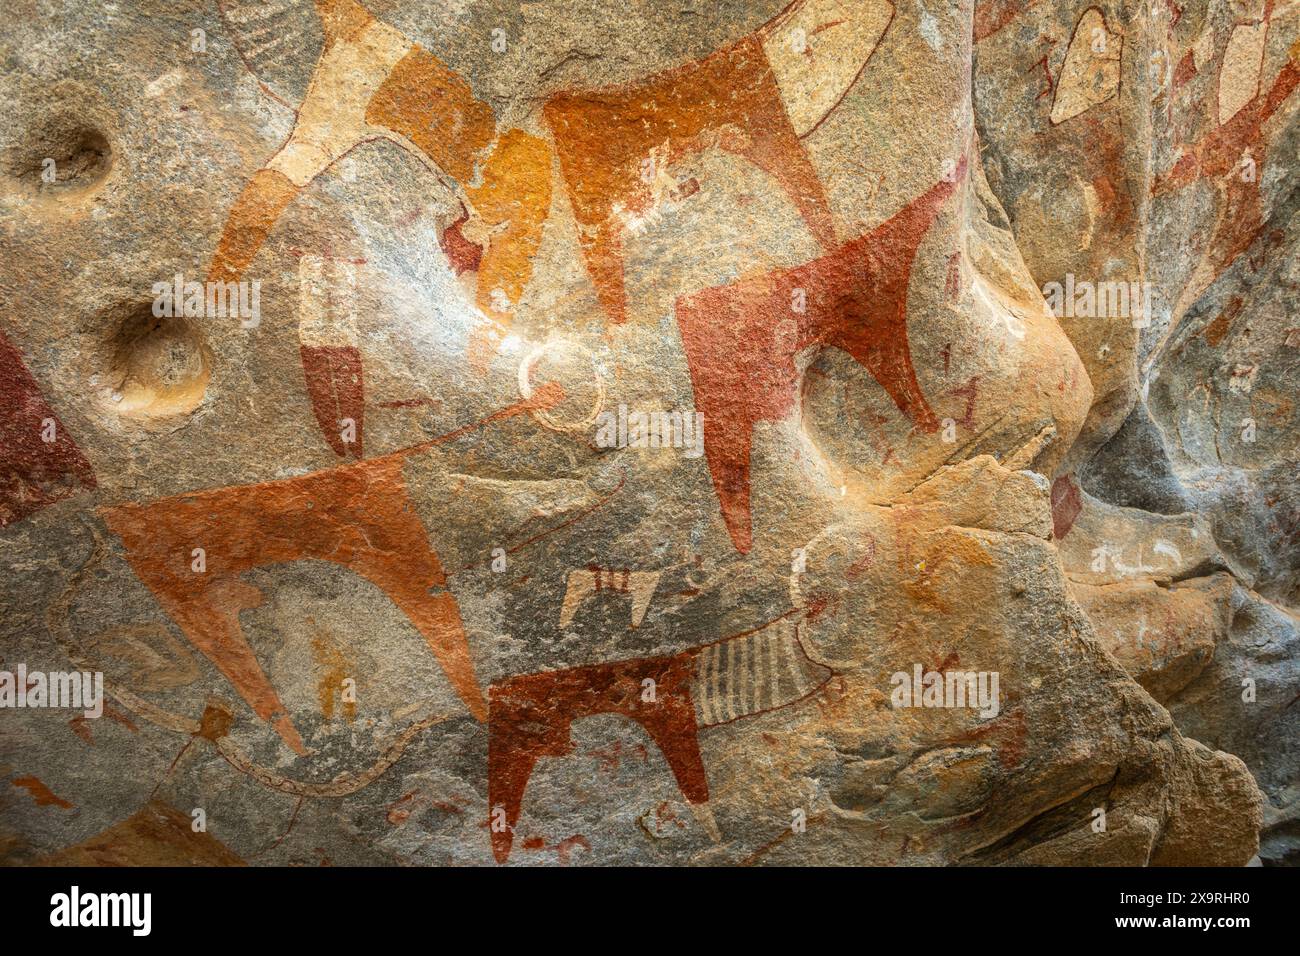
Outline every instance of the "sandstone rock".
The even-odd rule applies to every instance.
[[[33,2],[1,25],[0,165],[0,672],[22,675],[24,705],[4,714],[0,854],[6,863],[492,864],[1234,865],[1293,861],[1297,831],[1294,431],[1294,192],[1296,8],[1200,0],[1171,13],[1141,4],[908,5],[888,0],[675,4],[220,0],[220,4],[119,4],[52,15]],[[25,684],[72,671],[103,674],[102,713],[31,705]]]
[[[1214,656],[1217,640],[1226,630],[1227,593],[1232,588],[1230,577],[1221,574],[1211,587],[1185,586],[1188,582],[1165,588],[1146,578],[1138,582],[1093,586],[1076,582],[1070,590],[1095,625],[1102,643],[1155,698],[1165,704],[1199,675]]]

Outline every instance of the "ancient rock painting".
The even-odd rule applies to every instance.
[[[646,181],[654,178],[654,163],[670,166],[689,153],[713,145],[742,156],[772,176],[789,197],[824,248],[834,244],[835,229],[824,191],[800,140],[826,115],[801,117],[802,131],[796,129],[783,99],[782,79],[791,90],[792,73],[777,68],[789,62],[784,55],[772,64],[766,50],[780,48],[779,30],[789,13],[755,34],[700,61],[623,88],[556,95],[544,107],[579,229],[586,264],[608,319],[619,324],[627,319],[620,237],[630,217],[645,211],[654,200]],[[856,24],[857,15],[845,11],[849,44],[864,50],[863,65],[884,29],[876,6],[876,20]],[[842,85],[846,90],[860,68]]]
[[[47,403],[16,347],[0,332],[0,406],[6,410],[0,417],[0,528],[18,522],[43,508],[75,493],[77,486],[92,489],[96,487],[96,479],[90,464],[71,437],[61,421]]]
[[[10,782],[12,786],[26,792],[28,796],[36,806],[45,807],[56,807],[63,810],[74,810],[74,805],[57,795],[43,782],[35,776],[28,775],[13,778]]]
[[[520,676],[492,686],[489,691],[489,806],[505,810],[504,826],[493,827],[491,838],[494,855],[502,864],[508,858],[527,783],[537,760],[543,756],[558,757],[570,752],[569,726],[574,720],[603,713],[617,713],[641,724],[661,750],[685,798],[695,806],[708,801],[708,783],[695,735],[696,729],[694,709],[690,694],[693,658],[689,653],[666,658],[617,662]],[[643,702],[644,683],[653,682],[654,703]]]
[[[1295,4],[1209,0],[1206,9],[1129,9],[1020,0],[904,7],[885,0],[810,0],[618,9],[618,1],[218,0],[215,10],[64,20],[44,36],[8,22],[20,121],[0,124],[0,287],[24,298],[23,357],[1,337],[0,485],[0,650],[107,673],[102,715],[21,713],[0,801],[0,863],[365,865],[1082,862],[1243,864],[1260,850],[1262,789],[1288,776],[1286,761],[1246,767],[1195,742],[1172,710],[1222,695],[1233,707],[1202,739],[1240,720],[1238,673],[1260,665],[1253,648],[1296,645],[1282,610],[1296,580],[1289,554],[1215,536],[1282,537],[1296,524],[1288,489],[1244,474],[1266,515],[1182,514],[1173,462],[1158,507],[1105,437],[1078,439],[1098,415],[1122,422],[1150,393],[1175,403],[1195,380],[1159,356],[1160,383],[1137,363],[1165,347],[1122,317],[1050,316],[1038,285],[1068,272],[1090,287],[1131,268],[1202,283],[1248,235],[1255,264],[1283,250],[1296,213],[1278,159],[1293,142],[1297,58],[1277,34],[1294,26]],[[141,276],[171,254],[218,280],[272,283],[266,328],[194,320],[155,349],[204,354],[195,400],[100,402],[67,433],[50,408],[106,383],[92,347],[153,319]],[[1267,327],[1300,279],[1277,261],[1191,322],[1220,358],[1223,387],[1193,394],[1280,409],[1259,428],[1273,448],[1291,407],[1270,373],[1297,337]],[[602,411],[619,419],[693,421],[700,442],[609,443]],[[1271,658],[1257,708],[1289,733],[1296,682]],[[1091,614],[1138,642],[1161,620],[1152,654],[1106,654]],[[1156,226],[1185,212],[1202,263],[1174,254]],[[1163,414],[1160,433],[1125,437],[1153,455],[1191,432]],[[1165,42],[1188,54],[1164,80],[1138,60]],[[84,65],[94,82],[48,90],[47,63]],[[179,43],[181,56],[161,70],[116,52]],[[299,435],[306,408],[281,413],[286,390],[306,398],[322,438]],[[58,189],[110,164],[114,189]],[[93,489],[12,532],[7,527],[79,488]],[[1269,181],[1237,189],[1243,149]],[[899,672],[934,693],[893,697]],[[318,215],[285,215],[306,190]],[[1188,693],[1218,665],[1230,680]],[[177,15],[202,23],[188,45]],[[38,186],[47,152],[61,169]]]
[[[1050,117],[1052,124],[1062,123],[1116,96],[1119,91],[1123,37],[1109,30],[1103,13],[1095,7],[1084,12],[1077,22],[1056,84]]]
[[[606,713],[619,714],[641,725],[662,753],[682,794],[706,828],[717,833],[707,809],[710,789],[697,738],[698,730],[794,704],[813,694],[833,677],[831,670],[810,660],[798,640],[796,621],[787,617],[754,631],[667,657],[628,660],[517,676],[493,685],[489,691],[489,804],[495,814],[499,807],[505,818],[491,826],[492,848],[497,861],[504,864],[509,857],[529,778],[539,758],[571,754],[570,728],[575,720]]]
[[[480,311],[492,317],[507,318],[522,298],[542,236],[542,229],[551,207],[552,152],[548,143],[517,128],[498,137],[478,184],[467,189],[467,210],[442,233],[441,244],[456,274],[474,274],[477,282],[477,304]],[[488,360],[494,326],[489,326],[470,344],[470,362],[480,369]],[[468,210],[474,210],[473,221]]]
[[[571,623],[578,609],[588,598],[603,592],[612,592],[630,595],[630,627],[637,628],[646,614],[662,573],[655,571],[632,571],[628,569],[604,569],[594,565],[588,568],[570,571],[560,613],[559,623],[562,628]]]
[[[303,256],[299,266],[299,329],[300,353],[308,394],[316,420],[335,453],[341,457],[363,458],[363,432],[365,405],[364,375],[356,325],[355,303],[357,262],[333,257]]]
[[[695,673],[692,693],[699,728],[713,727],[787,706],[807,698],[825,685],[834,675],[830,668],[811,660],[803,646],[798,632],[802,623],[791,614],[763,627],[698,648],[695,652]]]
[[[40,860],[41,866],[243,866],[246,862],[210,834],[194,831],[191,815],[158,801],[151,801],[133,815],[80,843],[65,848]]]
[[[758,32],[691,64],[617,88],[556,94],[541,107],[554,144],[513,128],[498,135],[493,112],[455,71],[350,0],[319,0],[326,43],[288,141],[244,189],[231,212],[209,272],[214,279],[239,278],[297,192],[358,144],[384,138],[413,151],[458,185],[465,209],[443,237],[443,247],[458,273],[478,271],[477,305],[485,317],[508,316],[522,293],[550,206],[552,155],[557,158],[577,224],[586,266],[609,322],[626,321],[621,234],[631,218],[651,207],[660,171],[693,152],[714,146],[747,158],[781,185],[823,247],[835,244],[835,229],[824,191],[802,143],[845,96],[893,19],[893,6],[884,0],[862,5],[839,0],[798,0]],[[481,343],[471,354],[481,361]],[[481,183],[471,182],[481,166]]]
[[[1026,11],[1036,5],[1041,0],[980,0],[975,4],[973,38],[976,43],[995,34],[1014,21]]]
[[[1218,104],[1217,116],[1220,124],[1226,123],[1243,107],[1257,96],[1270,19],[1266,18],[1257,23],[1243,23],[1234,27],[1225,50],[1217,84]]]
[[[211,279],[232,281],[241,277],[281,214],[300,190],[358,144],[386,138],[432,164],[435,175],[450,178],[462,200],[462,214],[443,231],[440,242],[456,274],[477,274],[476,306],[485,322],[473,329],[466,353],[472,369],[484,371],[524,291],[551,206],[552,161],[557,158],[579,231],[582,254],[608,321],[621,324],[626,318],[621,236],[631,220],[656,203],[669,166],[711,145],[741,155],[776,179],[823,246],[833,245],[836,233],[824,191],[801,141],[823,121],[857,79],[894,16],[888,0],[859,5],[839,0],[798,0],[758,32],[701,60],[620,88],[556,94],[541,109],[554,141],[548,142],[516,128],[498,134],[492,109],[475,97],[465,79],[351,0],[318,0],[326,42],[288,140],[243,189],[228,218],[209,270]],[[312,323],[303,340],[302,356],[313,412],[336,455],[362,457],[363,371],[360,356],[350,342],[316,341],[320,323]],[[344,441],[341,419],[353,423],[355,440]]]
[[[1082,509],[1082,500],[1079,488],[1074,482],[1071,475],[1061,475],[1054,480],[1051,487],[1050,496],[1052,511],[1053,535],[1058,540],[1063,539],[1068,534]]]
[[[843,350],[869,370],[902,412],[924,431],[935,431],[940,426],[917,382],[907,337],[907,295],[915,253],[942,206],[965,175],[964,157],[951,181],[940,181],[874,230],[805,265],[697,292],[677,300],[676,313],[693,385],[696,409],[705,415],[705,453],[728,531],[737,550],[745,554],[752,547],[749,465],[753,426],[761,421],[783,421],[792,411],[798,388],[797,356],[809,347],[832,346]]]
[[[241,630],[239,613],[261,603],[261,592],[240,578],[248,569],[311,558],[340,564],[375,584],[404,612],[426,641],[469,712],[482,721],[487,710],[476,679],[456,600],[447,588],[446,573],[407,494],[402,465],[410,455],[486,424],[559,400],[554,388],[540,387],[532,400],[515,404],[489,419],[422,445],[381,457],[281,481],[196,492],[141,505],[125,504],[100,509],[107,525],[121,538],[131,566],[192,643],[220,669],[261,719],[268,722],[295,753],[306,754],[303,741]]]
[[[493,139],[494,123],[492,109],[475,98],[464,79],[394,29],[378,21],[355,0],[321,0],[316,5],[325,34],[325,45],[302,103],[295,112],[295,125],[288,139],[270,161],[248,182],[232,209],[210,267],[210,277],[228,280],[242,275],[284,209],[304,186],[361,143],[382,139],[394,141],[435,166],[435,172],[466,182],[471,176],[478,156]]]
[[[1197,141],[1185,147],[1172,167],[1155,178],[1150,193],[1155,197],[1177,192],[1198,181],[1211,181],[1217,193],[1217,212],[1202,253],[1174,312],[1179,313],[1205,291],[1256,239],[1264,226],[1260,189],[1270,146],[1265,135],[1265,124],[1284,106],[1300,83],[1300,46],[1293,46],[1285,63],[1268,84],[1261,83],[1252,45],[1266,43],[1274,8],[1274,0],[1268,0],[1261,23],[1248,25],[1251,31],[1241,37],[1235,29],[1220,65],[1218,117],[1221,122]]]
[[[482,718],[484,709],[454,597],[447,590],[444,570],[404,491],[401,456],[391,456],[286,481],[197,493],[140,506],[125,505],[104,509],[104,519],[124,543],[131,566],[189,638],[231,681],[260,718],[271,723],[288,746],[301,755],[307,749],[242,632],[238,613],[261,603],[261,592],[239,579],[246,570],[264,565],[308,559],[337,562],[371,581],[389,595],[423,635],[470,712]],[[207,570],[194,572],[192,551],[200,543],[206,553]]]

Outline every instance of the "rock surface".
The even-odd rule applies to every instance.
[[[0,287],[0,860],[8,864],[499,864],[1234,865],[1295,862],[1300,846],[1297,429],[1300,5],[1273,0],[1112,3],[831,0],[689,3],[287,0],[67,5],[22,0],[0,28]],[[59,675],[102,674],[102,708],[56,706]]]

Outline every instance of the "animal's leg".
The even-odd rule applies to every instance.
[[[672,693],[659,692],[656,703],[642,707],[630,715],[648,732],[660,750],[673,773],[683,795],[690,804],[705,804],[709,798],[707,778],[698,742],[698,732],[693,705],[688,690],[689,684]]]
[[[608,218],[595,227],[590,233],[580,230],[580,243],[588,273],[595,287],[598,299],[610,323],[623,324],[627,318],[626,300],[622,251],[622,224],[613,218]]]
[[[307,751],[278,694],[263,670],[240,627],[239,612],[242,607],[254,606],[260,595],[252,586],[236,581],[230,581],[182,596],[155,590],[155,594],[195,647],[222,672],[261,719],[269,723],[289,747],[298,755],[305,755]],[[146,577],[145,582],[153,588],[153,583]]]
[[[552,680],[563,681],[564,676],[540,674],[511,679],[490,689],[488,760],[488,795],[492,849],[498,863],[506,863],[511,850],[514,829],[521,814],[523,796],[537,760],[543,756],[561,756],[569,750],[569,725],[575,715],[569,711],[572,703],[564,697],[562,687],[555,686],[555,698],[548,705],[539,703]],[[497,810],[504,812],[505,829],[498,829]]]
[[[889,320],[880,331],[879,336],[868,344],[844,343],[845,350],[867,369],[894,402],[896,406],[925,432],[938,431],[939,423],[918,384],[908,341],[905,317],[900,315]]]
[[[273,158],[249,180],[231,210],[208,272],[211,280],[238,281],[287,206],[304,186],[373,131],[366,124],[366,109],[373,95],[394,67],[411,48],[413,43],[391,28],[371,18],[350,21],[349,31],[331,38],[316,67],[290,136]]]
[[[476,677],[457,603],[451,592],[429,593],[439,585],[425,584],[426,574],[411,572],[411,555],[395,554],[382,556],[372,555],[359,562],[354,569],[381,587],[399,609],[404,612],[425,639],[456,692],[472,715],[481,722],[487,719],[487,710]]]
[[[254,587],[230,576],[203,581],[200,576],[168,565],[168,557],[190,554],[190,547],[170,531],[165,517],[152,515],[148,509],[126,506],[105,511],[106,523],[127,545],[127,559],[134,571],[188,638],[227,678],[260,718],[270,723],[287,745],[299,756],[307,751],[273,685],[263,670],[239,625],[240,610],[260,604],[262,594]]]
[[[794,204],[820,244],[829,250],[835,243],[834,221],[821,181],[795,131],[778,105],[749,129],[723,140],[723,145],[738,153],[774,178]]]
[[[488,321],[472,331],[469,352],[472,367],[484,371],[497,345],[502,340],[529,281],[551,202],[552,174],[552,150],[547,142],[520,130],[510,130],[498,140],[483,169],[481,185],[468,190],[467,200],[473,214],[449,228],[444,235],[444,248],[451,242],[463,242],[473,257],[464,270],[477,272],[476,306]]]

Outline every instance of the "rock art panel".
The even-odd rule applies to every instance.
[[[1014,0],[909,7],[886,0],[765,0],[703,4],[390,0],[225,0],[192,8],[145,1],[5,19],[0,133],[0,659],[4,763],[0,858],[5,864],[273,866],[1289,865],[1297,855],[1297,697],[1296,292],[1297,9],[1276,0],[1151,4]]]

